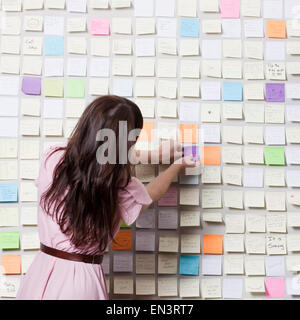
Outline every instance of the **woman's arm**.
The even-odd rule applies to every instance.
[[[136,157],[139,161],[139,163],[150,164],[156,164],[161,163],[170,164],[172,161],[182,157],[182,148],[181,144],[173,140],[166,140],[160,145],[158,149],[154,150],[136,150],[135,155],[136,153]]]
[[[158,201],[167,191],[171,184],[173,179],[181,170],[182,169],[189,167],[195,167],[199,165],[199,163],[193,161],[193,155],[182,158],[181,158],[175,162],[167,169],[148,184],[147,183],[146,188],[153,202]],[[142,211],[148,208],[150,206],[148,205],[142,207]]]

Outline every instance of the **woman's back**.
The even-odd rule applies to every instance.
[[[22,281],[18,292],[17,299],[108,299],[107,291],[103,269],[101,264],[93,264],[73,261],[57,258],[39,251]],[[69,252],[89,254],[89,251],[94,251],[94,248],[88,245],[77,248],[72,244],[69,238],[61,231],[59,226],[51,216],[47,214],[39,204],[38,213],[38,227],[40,242],[49,247]],[[125,190],[120,190],[119,195],[119,205],[120,221],[117,228],[113,232],[114,235],[118,232],[122,218],[128,224],[132,224],[138,216],[142,205],[151,203],[152,201],[143,185],[136,178],[132,178]],[[38,201],[52,182],[53,171],[61,158],[64,154],[64,150],[57,151],[50,155],[56,147],[65,146],[66,144],[50,147],[44,154],[41,160],[40,173],[35,182],[38,189]],[[96,254],[101,254],[104,252],[100,252]]]

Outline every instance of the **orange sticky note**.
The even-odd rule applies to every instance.
[[[1,262],[2,267],[3,269],[3,273],[6,274],[21,274],[21,256],[19,255],[9,254],[11,255],[2,255]]]
[[[267,20],[266,23],[266,29],[267,37],[270,38],[286,38],[286,22],[283,20]]]
[[[154,140],[154,122],[144,122],[143,125],[143,127],[140,133],[139,140],[142,141],[150,141]]]
[[[180,134],[179,141],[183,143],[198,143],[198,124],[180,124]]]
[[[204,165],[220,165],[221,163],[221,147],[219,146],[204,146],[202,147],[201,158],[201,163]]]
[[[115,250],[131,250],[132,248],[132,231],[130,230],[120,230],[117,234],[113,240],[112,245],[112,249]]]
[[[203,253],[206,254],[223,254],[223,237],[222,235],[206,234],[204,235],[203,236]]]

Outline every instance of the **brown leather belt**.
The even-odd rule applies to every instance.
[[[95,264],[101,264],[103,260],[103,255],[88,255],[75,253],[71,253],[53,248],[47,246],[41,243],[40,242],[40,247],[41,251],[52,256],[53,256],[64,259],[69,260],[80,262]]]

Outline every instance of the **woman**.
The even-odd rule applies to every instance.
[[[39,206],[38,213],[38,226],[41,248],[23,279],[16,299],[108,299],[106,284],[102,266],[103,253],[119,230],[122,218],[127,225],[134,223],[141,211],[147,209],[151,203],[158,200],[168,189],[174,176],[183,168],[197,166],[190,157],[182,158],[182,152],[176,151],[177,144],[173,143],[171,149],[173,155],[181,157],[145,187],[138,179],[132,176],[133,164],[120,162],[119,146],[124,146],[124,139],[119,136],[120,124],[126,122],[128,135],[132,130],[140,131],[143,126],[143,119],[139,109],[132,101],[116,96],[103,96],[93,101],[85,110],[78,122],[68,143],[50,148],[44,152],[41,164],[39,176],[35,182],[38,189]],[[116,163],[103,162],[103,158],[108,152],[103,152],[101,157],[101,149],[108,143],[107,139],[96,139],[103,129],[111,129],[115,134],[116,138],[114,142]],[[127,154],[134,147],[136,140],[127,139],[125,143]],[[135,158],[142,158],[158,155],[157,151],[153,153],[138,152]],[[164,155],[160,147],[159,158],[161,159]]]

